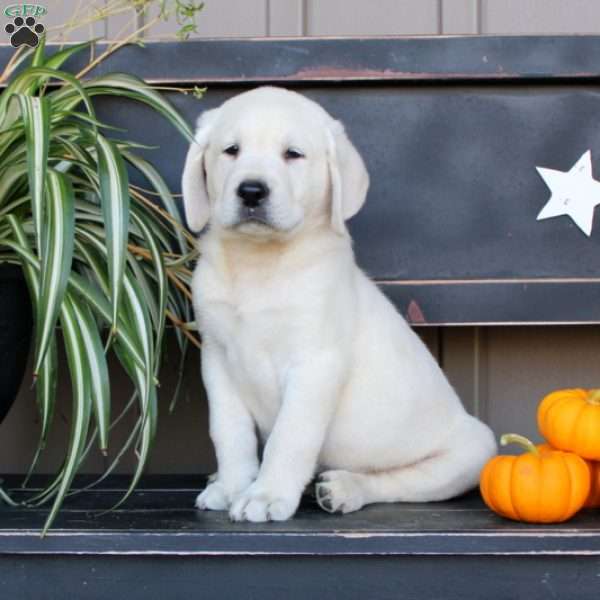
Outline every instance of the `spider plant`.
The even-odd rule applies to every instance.
[[[91,42],[75,45],[47,55],[42,41],[20,72],[13,74],[0,95],[0,263],[20,264],[30,292],[35,320],[35,348],[33,374],[41,424],[39,444],[30,468],[32,472],[52,426],[56,395],[58,342],[62,337],[72,384],[72,411],[69,442],[61,468],[46,488],[18,503],[31,506],[52,502],[43,533],[51,526],[76,474],[94,444],[106,455],[114,416],[111,410],[111,388],[106,356],[113,352],[133,383],[134,395],[128,406],[137,406],[138,416],[125,443],[105,472],[110,472],[127,449],[134,449],[137,463],[129,488],[121,502],[133,491],[145,466],[157,426],[157,387],[167,322],[173,323],[183,362],[189,341],[198,342],[190,332],[189,264],[195,257],[194,241],[183,225],[173,197],[157,170],[137,152],[142,145],[113,137],[116,129],[97,120],[94,97],[114,95],[147,105],[163,117],[189,142],[193,133],[186,122],[158,91],[129,74],[117,73],[83,79],[61,69],[66,59],[90,46]],[[128,167],[142,174],[150,189],[134,186],[128,179]],[[0,489],[0,495],[6,502],[17,503]]]

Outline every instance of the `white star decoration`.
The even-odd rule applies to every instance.
[[[595,206],[600,204],[600,183],[592,178],[591,150],[587,150],[568,172],[564,172],[535,166],[538,172],[552,192],[550,199],[537,216],[537,220],[545,219],[567,214],[588,237],[591,233]]]

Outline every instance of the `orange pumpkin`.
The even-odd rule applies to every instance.
[[[591,481],[590,492],[584,506],[588,508],[600,508],[600,461],[594,461],[586,460],[587,463],[590,469]]]
[[[588,459],[584,459],[590,470],[590,491],[584,505],[587,508],[600,508],[600,461],[593,461]],[[549,450],[556,450],[548,444],[537,445],[538,450],[542,451]]]
[[[538,408],[537,415],[538,426],[541,433],[553,447],[561,450],[573,452],[584,458],[595,460],[600,460],[600,389],[585,390],[581,389],[566,389],[553,392],[545,397],[541,402]]]
[[[536,523],[548,523],[561,522],[570,518],[581,508],[588,497],[590,489],[590,471],[585,461],[575,454],[552,449],[544,446],[536,447],[528,439],[516,434],[504,434],[501,439],[501,444],[517,443],[528,451],[524,454],[516,456],[495,456],[483,468],[480,479],[480,491],[487,506],[501,516],[515,520]]]

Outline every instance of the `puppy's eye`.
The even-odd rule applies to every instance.
[[[225,148],[223,152],[228,155],[234,157],[238,155],[239,151],[239,147],[237,144],[233,144]]]
[[[306,156],[303,153],[296,149],[292,148],[288,148],[285,152],[283,157],[287,160],[293,160],[303,158]]]

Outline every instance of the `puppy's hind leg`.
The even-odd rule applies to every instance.
[[[496,453],[496,445],[491,429],[468,415],[453,434],[445,448],[419,462],[400,468],[367,473],[361,473],[342,470],[332,470],[321,473],[315,489],[318,504],[326,511],[348,513],[359,509],[366,504],[381,502],[423,502],[444,500],[465,492],[477,484],[480,472],[485,462]]]

